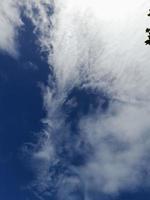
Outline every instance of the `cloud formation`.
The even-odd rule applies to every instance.
[[[148,0],[137,1],[121,0],[67,0],[41,1],[29,0],[25,2],[26,10],[26,14],[32,21],[35,27],[35,31],[38,35],[38,40],[42,50],[46,52],[48,56],[48,61],[54,77],[50,75],[49,84],[44,93],[44,104],[47,111],[47,118],[45,121],[47,125],[46,135],[48,135],[47,142],[42,145],[41,152],[35,153],[35,155],[46,161],[48,175],[52,164],[60,163],[61,147],[63,141],[65,141],[69,134],[69,124],[66,125],[66,116],[63,112],[62,107],[68,96],[70,91],[75,87],[82,89],[96,91],[99,97],[101,92],[105,93],[110,102],[107,111],[103,112],[99,102],[99,109],[88,113],[88,116],[81,116],[77,125],[80,131],[75,148],[79,148],[81,141],[83,141],[90,146],[89,160],[82,166],[75,167],[78,174],[85,185],[86,191],[95,190],[105,193],[116,193],[123,190],[127,190],[143,184],[143,178],[144,172],[149,173],[149,163],[150,123],[149,119],[150,115],[149,101],[150,85],[150,49],[144,45],[145,37],[145,28],[147,27],[148,21],[146,14],[149,4]],[[67,151],[72,151],[66,147]],[[85,150],[82,147],[80,151]]]
[[[105,1],[107,2],[95,0],[93,3],[89,0],[79,1],[66,1],[61,2],[59,1],[55,1],[55,12],[53,18],[54,23],[53,34],[53,64],[56,75],[58,81],[59,87],[67,88],[67,85],[81,84],[85,87],[89,87],[103,89],[120,98],[136,99],[144,97],[147,98],[147,92],[150,88],[149,81],[150,70],[149,69],[149,57],[150,49],[146,48],[143,43],[145,36],[144,32],[147,22],[145,15],[148,6],[148,2],[146,1],[139,3],[136,1],[131,2],[122,0],[120,4],[117,0],[113,0],[113,6],[110,10],[108,5],[111,5],[111,1]],[[114,14],[114,12],[118,12],[118,14]]]
[[[84,87],[89,87],[108,90],[112,95],[116,95],[120,98],[138,99],[144,96],[147,98],[147,92],[150,87],[148,81],[150,72],[149,67],[149,56],[150,50],[144,46],[143,41],[145,38],[144,30],[148,23],[146,13],[148,6],[148,0],[143,0],[142,2],[138,2],[135,0],[132,2],[121,0],[123,1],[113,0],[113,6],[110,0],[105,2],[96,0],[92,3],[90,0],[74,1],[73,0],[69,1],[66,0],[62,2],[58,0],[53,1],[49,0],[45,1],[26,1],[26,5],[28,13],[34,24],[39,35],[40,47],[49,54],[49,62],[53,67],[55,76],[56,76],[58,87],[65,91],[69,87],[80,84]]]
[[[20,11],[19,2],[16,0],[2,0],[0,3],[0,47],[1,51],[6,52],[16,57],[18,55],[17,42],[18,29],[22,24],[22,22],[20,16]]]
[[[94,154],[92,154],[86,167],[84,166],[82,170],[82,175],[86,180],[88,187],[98,190],[108,193],[115,193],[121,190],[128,190],[133,189],[138,186],[142,183],[147,181],[144,173],[146,170],[149,174],[149,167],[150,137],[149,133],[150,129],[150,112],[149,107],[142,107],[138,105],[120,104],[121,103],[112,102],[107,112],[100,117],[100,112],[95,113],[82,119],[80,123],[81,132],[94,150]]]

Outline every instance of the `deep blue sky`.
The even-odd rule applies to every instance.
[[[39,132],[42,128],[42,125],[40,121],[45,115],[43,108],[42,102],[41,91],[39,87],[39,83],[47,84],[46,83],[49,71],[48,67],[44,60],[40,58],[39,51],[35,43],[35,38],[32,32],[32,26],[28,20],[24,19],[26,24],[26,25],[20,32],[20,42],[19,40],[20,48],[20,56],[18,60],[14,59],[8,55],[1,52],[0,57],[0,113],[1,111],[0,120],[0,175],[0,200],[26,200],[27,198],[26,192],[22,191],[21,188],[22,186],[27,184],[31,180],[32,174],[28,169],[27,163],[23,161],[21,151],[22,148],[25,143],[33,141],[33,133]]]
[[[26,19],[24,19],[25,26],[23,28],[20,32],[19,41],[20,58],[15,59],[2,52],[0,54],[0,114],[1,112],[0,119],[0,200],[34,200],[39,199],[30,190],[25,189],[33,180],[33,174],[29,167],[28,158],[22,154],[22,149],[25,143],[35,142],[35,134],[38,134],[42,130],[43,126],[40,120],[45,117],[45,112],[43,108],[41,92],[39,85],[40,82],[46,85],[48,77],[49,71],[45,56],[41,54],[37,45],[36,44],[36,37],[33,33],[33,28],[30,22]],[[98,97],[92,91],[81,91],[76,88],[72,90],[68,99],[74,97],[78,103],[76,108],[68,108],[64,103],[63,110],[68,116],[67,120],[70,122],[71,137],[75,137],[73,133],[77,132],[76,125],[79,115],[85,115],[89,112],[89,107],[92,103],[94,109],[96,109],[97,103],[100,99],[104,99],[104,104],[102,106],[102,112],[106,109],[109,104],[109,100],[102,94]],[[106,200],[110,199],[119,200],[146,200],[150,199],[150,192],[142,189],[130,193],[124,193],[114,197],[101,196],[100,194],[91,194],[91,200]],[[65,150],[60,153],[62,153],[63,159],[74,165],[80,165],[84,161],[85,155],[80,155],[75,152],[71,157]],[[55,195],[50,198],[44,198],[54,200],[56,199]],[[82,193],[78,199],[84,199]]]

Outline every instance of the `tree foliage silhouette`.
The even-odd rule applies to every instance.
[[[150,45],[150,28],[146,28],[146,33],[148,33],[148,38],[145,42],[146,45]],[[149,12],[147,16],[149,16],[150,18],[150,10],[149,8]]]

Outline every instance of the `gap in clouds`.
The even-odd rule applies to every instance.
[[[3,52],[0,55],[0,86],[1,90],[0,97],[0,109],[1,113],[0,120],[0,128],[1,132],[0,137],[0,174],[1,178],[0,185],[0,198],[9,200],[16,199],[26,200],[28,198],[33,199],[37,199],[30,190],[24,189],[24,186],[29,185],[34,178],[33,173],[29,166],[28,160],[29,161],[31,157],[22,153],[22,147],[27,143],[36,143],[40,130],[43,130],[43,124],[40,120],[45,117],[46,113],[43,107],[43,100],[42,100],[40,84],[47,84],[47,81],[49,72],[49,68],[44,58],[46,56],[40,52],[37,44],[35,34],[33,34],[33,27],[29,20],[22,16],[22,22],[25,24],[19,29],[14,30],[18,32],[17,44],[20,54],[17,59],[10,56]]]
[[[80,120],[83,116],[87,116],[89,113],[94,112],[98,107],[100,103],[102,108],[102,109],[106,109],[108,105],[108,101],[106,97],[105,97],[101,94],[97,94],[95,90],[95,92],[91,90],[84,89],[78,88],[77,87],[72,89],[66,98],[62,106],[61,112],[64,113],[65,121],[65,125],[67,128],[65,135],[64,132],[58,134],[58,137],[63,138],[59,140],[62,142],[59,144],[64,150],[62,154],[68,162],[72,165],[77,166],[84,165],[84,164],[88,158],[88,153],[90,150],[88,146],[84,140],[84,138],[81,138],[80,131],[78,125]]]

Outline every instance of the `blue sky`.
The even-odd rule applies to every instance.
[[[137,1],[121,0],[121,4],[118,0],[111,1],[95,0],[75,0],[54,1],[48,0],[43,1],[29,0],[21,2],[14,0],[2,0],[0,10],[0,114],[0,200],[122,200],[146,200],[150,199],[149,184],[150,118],[149,96],[150,88],[150,83],[149,79],[150,73],[149,67],[150,63],[149,58],[150,48],[144,45],[145,37],[145,29],[148,24],[146,13],[148,9],[148,0]]]

